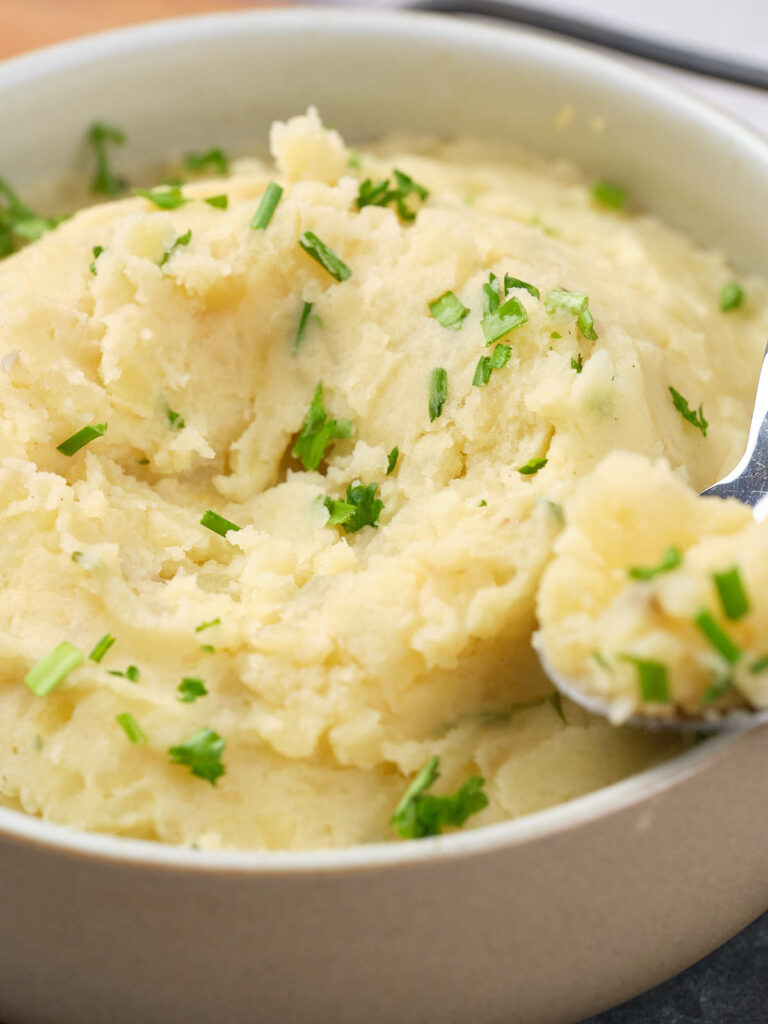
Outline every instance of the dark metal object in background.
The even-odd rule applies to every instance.
[[[691,72],[768,91],[768,67],[760,67],[672,45],[600,25],[590,20],[575,18],[505,0],[417,0],[407,5],[415,9],[455,14],[472,14],[498,18],[591,43]]]

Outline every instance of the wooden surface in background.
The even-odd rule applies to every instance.
[[[234,0],[0,0],[0,59],[39,47],[81,35],[149,20],[227,10],[245,9],[250,6],[268,6],[268,0],[249,0],[239,3]]]

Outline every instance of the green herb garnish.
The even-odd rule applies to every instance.
[[[393,172],[395,180],[395,187],[390,187],[390,180],[386,179],[376,183],[369,179],[361,183],[356,201],[359,210],[368,205],[386,206],[395,201],[399,216],[404,220],[414,220],[416,215],[407,205],[406,198],[410,195],[414,195],[423,201],[428,198],[429,193],[426,188],[418,184],[409,176],[403,172],[395,169]]]
[[[540,291],[536,286],[508,274],[504,275],[504,288],[505,294],[514,289],[522,289],[528,292],[533,298],[540,299]]]
[[[703,693],[701,699],[701,704],[706,706],[715,702],[730,692],[734,687],[733,681],[729,676],[724,679],[716,682],[710,685]]]
[[[339,256],[324,243],[311,231],[306,231],[300,236],[299,243],[302,249],[334,278],[340,282],[347,280],[352,276],[352,272]]]
[[[200,173],[210,169],[220,176],[226,176],[229,171],[229,159],[223,150],[218,147],[213,147],[207,150],[199,152],[187,152],[184,157],[184,163],[187,169],[195,173]]]
[[[298,350],[304,338],[306,331],[310,314],[313,307],[311,302],[304,301],[294,342],[294,353]]]
[[[208,654],[213,654],[215,651],[214,646],[206,644],[200,646],[200,652]]]
[[[85,426],[57,446],[57,450],[66,456],[71,456],[93,440],[102,436],[106,433],[107,427],[107,422]]]
[[[126,181],[113,173],[109,163],[108,144],[123,145],[127,139],[124,132],[120,129],[102,122],[96,122],[91,125],[88,134],[88,139],[93,148],[95,161],[95,172],[91,187],[92,193],[110,196],[116,196],[125,189],[127,185]]]
[[[229,531],[239,531],[241,527],[213,511],[207,510],[203,515],[199,523],[224,538]]]
[[[453,330],[460,330],[463,320],[470,312],[469,308],[464,306],[452,291],[447,291],[438,298],[427,304],[432,315],[443,327]]]
[[[207,689],[203,680],[193,677],[184,677],[178,687],[179,697],[179,701],[186,703],[191,703],[195,701],[199,698],[208,694]]]
[[[270,222],[277,206],[283,194],[283,188],[272,180],[267,186],[257,209],[252,219],[251,224],[251,229],[262,230],[266,229]]]
[[[98,641],[89,655],[89,659],[95,662],[99,663],[107,652],[116,641],[115,637],[108,633]]]
[[[713,578],[720,600],[723,611],[727,618],[733,621],[740,619],[750,611],[750,604],[738,568],[734,567],[729,570],[719,573],[713,573]]]
[[[650,567],[632,567],[627,570],[629,578],[637,580],[649,580],[659,575],[676,569],[682,562],[682,555],[679,549],[674,546],[670,546],[664,553],[661,560],[656,566]]]
[[[322,382],[318,382],[310,405],[292,452],[293,456],[300,460],[304,469],[310,471],[316,470],[325,456],[327,447],[333,440],[350,438],[353,433],[352,421],[329,418],[324,407]]]
[[[185,421],[179,413],[166,406],[166,413],[170,429],[176,431],[184,429],[186,425]]]
[[[399,457],[399,446],[394,446],[388,455],[387,467],[386,474],[387,476],[391,475],[395,468]]]
[[[447,396],[447,371],[443,368],[437,367],[432,370],[430,375],[428,391],[428,401],[429,417],[431,422],[441,415]]]
[[[694,411],[689,408],[688,400],[683,397],[675,388],[669,386],[669,391],[671,395],[674,406],[685,420],[701,431],[703,437],[707,436],[708,421],[704,418],[702,405],[700,404],[698,410]]]
[[[213,618],[215,619],[202,622],[202,623],[195,627],[195,632],[198,633],[205,630],[213,627],[222,623],[220,617]]]
[[[225,767],[222,763],[221,759],[226,743],[217,733],[208,727],[204,727],[187,740],[168,749],[168,753],[172,763],[188,767],[192,774],[205,780],[214,785],[225,772]]]
[[[164,266],[169,260],[172,254],[180,247],[188,246],[191,240],[192,233],[190,228],[184,234],[177,236],[171,244],[165,251],[159,263],[160,267]]]
[[[125,671],[115,670],[110,670],[109,674],[113,676],[125,678],[132,683],[137,683],[140,678],[140,670],[134,665],[129,665]]]
[[[486,345],[490,345],[527,321],[527,313],[517,298],[513,297],[501,303],[502,298],[506,298],[506,292],[500,296],[498,279],[492,272],[489,276],[489,282],[483,285],[483,304],[484,312],[481,323]]]
[[[630,655],[621,655],[621,659],[632,663],[637,667],[638,683],[642,702],[671,703],[671,695],[669,685],[667,667],[662,663],[655,660],[644,659]]]
[[[105,247],[97,245],[92,248],[93,259],[89,266],[90,273],[95,276],[97,273],[96,261],[101,254],[105,251]]]
[[[546,296],[544,302],[546,312],[550,315],[554,315],[560,311],[574,315],[578,326],[583,336],[589,340],[597,340],[598,336],[594,328],[594,321],[588,306],[588,297],[585,293],[570,292],[563,289],[553,289]]]
[[[749,668],[750,674],[758,674],[768,669],[768,654],[766,654],[754,661]]]
[[[626,205],[627,199],[627,191],[622,187],[613,183],[605,181],[596,181],[592,187],[591,193],[594,199],[605,205],[615,209],[622,209]]]
[[[378,483],[372,483],[366,486],[358,483],[347,486],[346,500],[336,499],[325,496],[323,503],[329,512],[328,525],[341,525],[346,533],[356,532],[366,526],[377,527],[380,514],[384,506],[382,501],[376,498]]]
[[[460,827],[472,815],[484,809],[489,802],[483,790],[485,779],[481,776],[471,776],[465,780],[455,794],[444,796],[437,796],[426,792],[439,777],[439,759],[436,755],[424,766],[411,783],[397,806],[390,822],[401,838],[420,838],[440,834],[444,827]]]
[[[472,381],[473,386],[484,386],[488,384],[493,370],[502,369],[507,363],[511,355],[511,347],[502,343],[497,343],[491,355],[489,356],[481,356],[477,364]]]
[[[533,457],[524,465],[518,468],[519,473],[526,476],[535,474],[547,464],[549,458],[543,457]]]
[[[10,255],[20,244],[37,240],[44,233],[56,227],[65,218],[61,217],[42,217],[25,204],[6,181],[0,177],[0,258]]]
[[[49,694],[69,673],[83,662],[84,657],[69,641],[63,641],[52,651],[37,662],[27,673],[24,678],[24,682],[35,695],[43,697]]]
[[[695,616],[694,621],[696,625],[713,646],[729,664],[735,664],[742,657],[742,651],[721,627],[707,610],[703,609]]]
[[[117,715],[116,719],[118,723],[123,729],[131,744],[144,745],[146,742],[146,737],[142,730],[134,718],[130,713],[125,712]]]
[[[227,194],[220,194],[204,198],[204,202],[214,208],[226,210],[229,204],[229,200]]]
[[[190,200],[183,196],[180,186],[168,186],[163,188],[152,189],[134,188],[132,193],[136,196],[144,198],[151,202],[160,209],[167,210],[174,210],[188,203]]]
[[[575,370],[577,374],[581,373],[583,369],[583,358],[581,353],[578,353],[577,358],[572,357],[570,362],[571,368]]]
[[[719,300],[720,310],[724,312],[733,310],[741,306],[744,298],[744,291],[738,282],[733,281],[725,283],[720,291]]]

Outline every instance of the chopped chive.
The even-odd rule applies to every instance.
[[[144,745],[146,742],[146,737],[142,730],[134,718],[130,713],[125,712],[117,715],[116,720],[123,729],[131,744]]]
[[[192,237],[191,229],[188,229],[184,234],[177,236],[173,242],[166,249],[158,265],[162,267],[168,262],[172,255],[178,248],[189,245]]]
[[[132,683],[137,683],[140,678],[140,670],[134,665],[129,665],[125,671],[115,670],[110,670],[109,674],[116,677],[120,677],[128,679]]]
[[[208,727],[204,727],[187,740],[168,749],[168,755],[173,763],[188,767],[192,774],[205,780],[214,785],[225,772],[225,767],[220,759],[227,743],[217,733]]]
[[[184,163],[187,169],[198,173],[209,169],[214,171],[221,176],[226,176],[229,171],[229,160],[225,152],[219,147],[213,147],[205,151],[197,152],[187,152],[184,157]]]
[[[637,667],[638,683],[642,702],[671,703],[671,697],[668,679],[668,670],[664,664],[655,660],[644,659],[630,655],[621,655],[622,660],[629,661]]]
[[[492,311],[485,311],[481,323],[486,345],[490,345],[526,322],[528,318],[526,311],[517,298],[512,297]]]
[[[399,446],[394,446],[388,455],[386,475],[389,476],[395,470],[399,456]]]
[[[37,662],[24,677],[24,682],[35,695],[42,697],[50,693],[69,673],[83,662],[84,657],[69,641],[63,641],[52,651]]]
[[[226,210],[228,208],[229,202],[228,195],[224,194],[213,195],[204,199],[205,203],[214,208]]]
[[[429,195],[428,190],[414,181],[411,177],[401,171],[394,169],[395,187],[391,189],[389,178],[375,183],[369,178],[360,184],[356,204],[359,209],[370,205],[385,206],[394,201],[399,215],[403,220],[414,221],[416,214],[407,206],[406,199],[409,195],[414,195],[423,201],[427,199]]]
[[[228,531],[239,531],[241,527],[218,514],[208,509],[203,515],[200,521],[200,524],[221,536],[225,537]]]
[[[475,370],[472,382],[472,386],[484,386],[488,384],[493,370],[503,368],[508,361],[511,355],[511,347],[502,343],[497,343],[491,356],[481,356]]]
[[[313,307],[313,303],[305,301],[304,300],[300,316],[293,349],[294,353],[298,350],[304,338],[306,331],[311,311]]]
[[[170,186],[158,189],[152,189],[134,188],[133,192],[135,196],[145,198],[159,208],[165,210],[174,210],[184,205],[190,201],[188,198],[184,197],[179,186]]]
[[[766,654],[754,661],[749,668],[749,672],[752,674],[758,674],[768,669],[768,654]]]
[[[337,254],[321,241],[313,231],[306,231],[299,237],[299,244],[304,251],[333,277],[340,282],[347,280],[352,276],[352,271]]]
[[[432,315],[443,327],[453,330],[460,330],[464,319],[470,312],[469,308],[464,306],[452,291],[447,291],[438,298],[427,304]]]
[[[195,701],[200,697],[207,695],[208,691],[203,680],[195,677],[184,677],[178,687],[179,696],[178,700],[185,703],[191,703]]]
[[[581,353],[578,353],[577,358],[572,357],[570,362],[571,368],[575,370],[577,374],[581,374],[583,367],[583,358]]]
[[[536,286],[508,274],[504,275],[504,287],[505,293],[514,289],[525,289],[533,298],[540,299],[540,291]]]
[[[741,306],[744,298],[744,291],[738,282],[733,281],[725,283],[720,291],[719,302],[720,310],[724,312],[733,310]]]
[[[723,611],[727,618],[733,621],[740,619],[750,611],[750,604],[738,568],[734,566],[729,570],[719,573],[713,573],[713,578],[720,600]]]
[[[550,334],[550,338],[553,339],[561,339],[562,337],[561,333],[557,331],[552,331]],[[573,366],[573,361],[572,364]]]
[[[478,507],[487,507],[488,502],[484,499],[481,499],[478,503]]]
[[[697,411],[691,410],[688,401],[674,388],[669,385],[669,391],[671,395],[674,406],[685,420],[701,431],[702,435],[706,438],[707,434],[708,423],[703,414],[703,408],[701,403]]]
[[[108,633],[98,641],[89,655],[89,659],[95,662],[99,663],[107,652],[116,641],[115,637]]]
[[[720,626],[709,612],[704,609],[695,616],[694,621],[696,625],[713,646],[729,664],[735,664],[742,657],[742,651]]]
[[[594,328],[594,321],[588,306],[588,296],[584,293],[572,292],[558,288],[550,291],[545,298],[544,302],[546,312],[550,315],[554,315],[559,312],[569,313],[575,316],[577,324],[583,336],[589,340],[597,340],[598,336]]]
[[[255,214],[251,222],[251,229],[262,230],[266,229],[270,222],[277,206],[283,194],[283,188],[272,180],[267,186]]]
[[[535,457],[531,459],[524,465],[518,468],[519,473],[526,476],[535,474],[547,464],[549,458],[543,457]]]
[[[213,654],[215,651],[214,646],[207,644],[200,646],[200,652],[208,654]]]
[[[92,424],[82,428],[57,446],[57,450],[66,456],[71,456],[93,440],[104,435],[107,429],[107,423]]]
[[[626,205],[627,199],[627,191],[622,187],[613,183],[605,181],[598,181],[593,184],[591,192],[593,198],[604,205],[608,206],[615,209],[622,209]]]
[[[431,422],[441,415],[447,396],[447,371],[443,368],[437,367],[432,370],[430,375],[428,393],[428,399],[429,417]]]
[[[195,627],[195,632],[198,633],[215,626],[221,624],[221,620],[219,616],[214,619],[202,622],[202,623]]]
[[[102,245],[97,245],[92,248],[93,259],[89,266],[90,273],[96,276],[97,272],[96,262],[99,256],[106,250]]]
[[[729,676],[724,679],[711,684],[702,694],[701,701],[701,705],[708,705],[715,702],[731,691],[734,687],[733,681]]]
[[[601,651],[596,650],[591,653],[591,657],[600,668],[607,672],[611,672],[613,671],[609,663]]]
[[[88,134],[88,139],[93,148],[96,167],[90,190],[96,194],[115,196],[125,189],[126,183],[123,179],[115,175],[110,168],[107,150],[107,144],[124,145],[126,138],[124,132],[118,128],[101,122],[91,124]]]
[[[166,413],[170,429],[176,431],[184,429],[186,425],[185,421],[179,413],[166,406]]]
[[[660,562],[656,566],[650,567],[632,567],[627,570],[629,578],[637,580],[649,580],[661,574],[671,571],[680,566],[682,562],[682,555],[679,549],[674,546],[670,546],[664,553]]]

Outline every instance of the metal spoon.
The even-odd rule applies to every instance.
[[[702,495],[737,499],[753,508],[754,518],[761,523],[768,515],[768,346],[764,356],[757,389],[747,445],[744,454],[733,471],[721,480],[703,491]],[[718,716],[700,717],[678,714],[668,717],[653,717],[635,713],[623,723],[647,728],[672,729],[679,731],[724,731],[742,730],[768,722],[768,710],[754,711],[746,707],[730,710]],[[557,689],[571,700],[594,714],[608,717],[608,706],[597,697],[583,693],[574,681],[563,676],[548,663],[543,652],[538,650],[539,660],[545,672]]]

